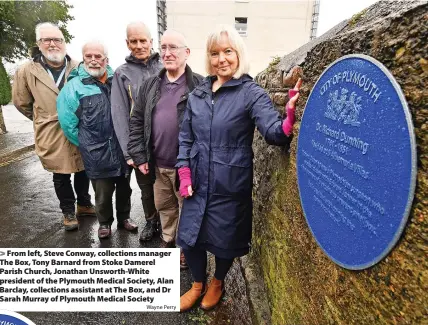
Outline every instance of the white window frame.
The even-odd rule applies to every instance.
[[[247,37],[248,35],[248,17],[235,17],[235,28],[242,37]],[[247,21],[244,23],[239,23],[238,24],[237,19],[244,19]]]

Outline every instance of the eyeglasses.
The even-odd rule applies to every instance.
[[[40,38],[39,41],[40,42],[44,44],[45,45],[51,45],[49,44],[53,41],[56,45],[60,45],[63,44],[64,40],[65,39],[59,38]]]
[[[232,49],[225,49],[227,50],[216,52],[218,51],[214,51],[210,53],[210,57],[214,59],[217,59],[219,56],[221,52],[222,54],[223,52],[224,56],[229,57],[235,53],[237,53]]]
[[[162,45],[161,48],[161,53],[166,53],[167,50],[169,50],[169,52],[173,54],[177,54],[179,50],[179,49],[183,48],[187,48],[187,46],[180,46],[182,47],[175,45]]]
[[[84,56],[84,60],[89,62],[93,61],[102,62],[108,57],[106,57],[100,54],[95,54],[93,55],[89,54],[85,54]]]

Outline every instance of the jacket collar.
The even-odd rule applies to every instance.
[[[44,84],[54,92],[59,95],[59,90],[52,78],[49,75],[45,69],[42,65],[36,58],[40,59],[41,53],[36,53],[33,58],[33,62],[30,66],[30,73],[33,75]],[[73,65],[75,64],[71,64],[71,58],[67,55],[66,54],[67,64],[66,70],[64,78],[65,77],[66,79],[75,66]]]
[[[201,83],[196,89],[194,93],[195,95],[200,97],[204,97],[203,93],[211,94],[212,92],[212,86],[213,82],[217,79],[217,76],[206,76]],[[233,78],[228,81],[221,86],[221,88],[234,87],[238,86],[246,82],[254,80],[252,78],[252,77],[247,74],[245,74],[241,76],[241,77],[237,79]]]
[[[190,67],[186,64],[185,71],[184,73],[186,74],[186,81],[187,87],[190,93],[195,87],[195,86],[193,78],[193,72]],[[158,75],[158,78],[161,80],[165,75],[167,71],[165,68],[162,68]]]
[[[160,58],[160,57],[159,53],[155,52],[156,53],[151,54],[147,61],[148,62],[145,62],[142,60],[135,57],[131,54],[125,58],[125,60],[127,63],[131,63],[143,65],[150,65],[154,62],[159,62]]]

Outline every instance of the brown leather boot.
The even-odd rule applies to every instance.
[[[224,293],[224,281],[218,280],[214,277],[213,277],[210,283],[207,291],[201,303],[200,307],[204,310],[210,310],[214,308],[219,302],[221,298]]]
[[[200,298],[204,295],[206,291],[206,287],[203,282],[193,282],[192,288],[183,295],[180,298],[180,312],[183,312],[188,310],[193,307]]]
[[[78,229],[79,224],[75,214],[73,213],[65,213],[63,216],[63,221],[64,227],[66,231],[71,231],[77,229]]]
[[[84,216],[96,216],[95,207],[95,206],[91,204],[92,205],[86,206],[82,206],[78,204],[77,203],[77,208],[76,215],[77,217]]]

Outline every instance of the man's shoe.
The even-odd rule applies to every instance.
[[[162,248],[175,248],[175,244],[174,241],[168,242],[164,241],[161,237],[161,242],[159,247]]]
[[[157,231],[157,220],[148,220],[145,225],[140,235],[139,240],[142,241],[150,241],[153,237],[154,235]]]
[[[117,227],[119,228],[123,228],[127,230],[128,231],[136,231],[138,228],[138,226],[129,218],[117,223]]]
[[[84,216],[96,216],[95,206],[93,205],[84,206],[77,204],[77,210],[76,215],[77,217]]]
[[[63,216],[63,221],[64,227],[66,231],[71,231],[77,229],[79,224],[77,219],[75,213],[65,213]]]
[[[193,282],[192,288],[183,295],[180,298],[180,312],[183,312],[188,310],[194,306],[204,295],[206,291],[206,287],[203,282]]]
[[[111,226],[109,225],[100,225],[98,231],[98,237],[101,239],[109,238],[111,235]]]
[[[180,252],[180,269],[182,269],[183,270],[188,268],[188,266],[183,252],[182,251],[181,249]]]
[[[210,310],[214,308],[219,302],[221,298],[224,293],[224,281],[218,280],[214,277],[213,277],[210,283],[207,291],[201,303],[200,307],[204,310]]]

